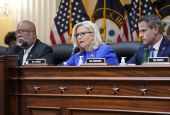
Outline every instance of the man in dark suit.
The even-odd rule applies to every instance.
[[[41,41],[37,39],[36,30],[35,26],[32,22],[25,20],[19,23],[17,27],[16,38],[16,45],[9,47],[6,53],[6,55],[19,55],[19,65],[23,65],[26,64],[28,59],[46,59],[48,65],[49,64],[54,64],[54,60],[52,52],[52,48],[46,44],[41,42]]]
[[[161,21],[157,16],[153,15],[146,15],[148,16],[143,16],[140,20],[139,18],[138,25],[140,38],[141,38],[144,45],[140,48],[138,50],[135,54],[127,63],[130,64],[135,64],[139,65],[143,63],[147,62],[149,56],[150,57],[170,57],[170,40],[163,36],[163,29]]]

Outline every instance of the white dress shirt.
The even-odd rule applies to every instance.
[[[22,61],[22,65],[28,64],[27,63],[26,59],[27,59],[29,53],[34,45],[34,43],[32,46],[27,49],[24,49],[24,53]]]
[[[157,57],[158,51],[163,38],[163,35],[160,40],[153,46],[154,50],[154,57]]]

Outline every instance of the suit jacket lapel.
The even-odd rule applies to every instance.
[[[37,52],[35,51],[39,40],[37,39],[34,45],[30,51],[27,57],[27,59],[37,58],[34,54],[34,52]]]
[[[22,47],[19,52],[19,64],[22,65],[22,62],[24,53],[24,49]]]
[[[163,57],[165,52],[166,47],[168,42],[167,43],[165,38],[163,38],[159,48],[158,55],[156,56],[161,57]]]

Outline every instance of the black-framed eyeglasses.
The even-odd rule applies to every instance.
[[[79,36],[79,34],[82,38],[83,37],[88,33],[94,33],[92,32],[88,31],[90,32],[81,32],[74,35],[77,39]]]

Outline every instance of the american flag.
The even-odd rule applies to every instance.
[[[132,0],[131,5],[131,7],[128,13],[127,12],[129,23],[131,35],[131,41],[140,41],[140,39],[138,39],[138,26],[137,22],[138,20],[141,16],[155,14],[155,11],[152,5],[152,4],[151,0]]]
[[[128,39],[131,38],[130,29],[128,19],[126,15],[125,18],[125,19],[121,28],[119,32],[119,34],[117,38],[117,42],[132,41]]]
[[[57,13],[56,17],[54,18],[54,22],[50,35],[50,39],[52,44],[59,44],[68,43],[70,42],[69,38],[70,40],[69,36],[71,33],[69,35],[70,28],[72,31],[72,28],[76,23],[81,22],[86,20],[90,20],[90,19],[88,15],[84,6],[83,0],[61,0]],[[72,23],[72,27],[69,26],[71,26],[70,23]],[[71,5],[69,4],[72,3]]]

